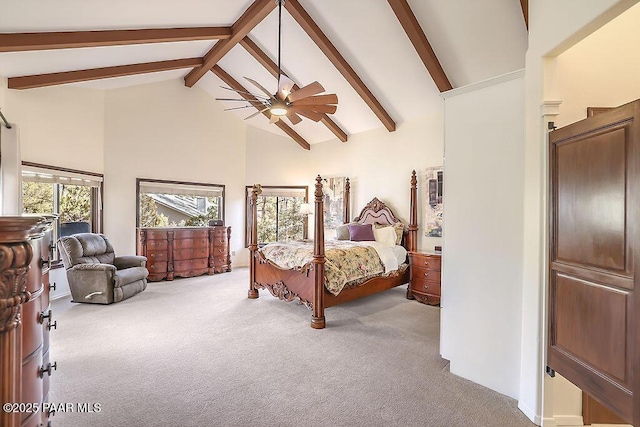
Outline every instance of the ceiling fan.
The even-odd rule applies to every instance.
[[[215,98],[221,101],[237,101],[248,102],[252,105],[225,109],[231,110],[254,107],[260,110],[244,119],[249,119],[266,111],[270,112],[270,123],[275,123],[285,116],[295,125],[302,121],[300,115],[317,122],[321,120],[325,114],[334,114],[337,109],[338,97],[334,94],[318,95],[326,90],[316,81],[294,91],[295,83],[281,72],[281,42],[282,8],[285,0],[275,0],[278,5],[278,87],[276,93],[272,94],[264,87],[256,81],[247,77],[244,78],[262,91],[265,95],[254,94],[222,86],[222,88],[233,91],[241,95],[251,95],[255,99],[241,99]]]

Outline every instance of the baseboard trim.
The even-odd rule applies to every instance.
[[[544,427],[558,427],[579,426],[583,426],[583,416],[556,416],[551,418],[544,418],[542,425]]]
[[[554,416],[554,418],[558,427],[567,426],[582,426],[584,425],[582,416],[574,415],[568,415],[566,416]]]
[[[535,424],[539,426],[540,426],[544,425],[542,417],[540,415],[536,414],[536,412],[521,401],[519,401],[518,404],[518,408]]]
[[[52,296],[51,295],[50,300],[54,300],[69,296],[71,296],[71,292],[70,291],[65,293],[59,294],[54,295],[56,296]]]

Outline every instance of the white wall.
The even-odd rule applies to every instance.
[[[335,140],[312,145],[310,151],[301,150],[293,141],[276,137],[262,139],[252,137],[249,130],[247,157],[247,184],[259,183],[275,185],[308,185],[311,198],[315,177],[319,174],[323,177],[345,176],[350,178],[351,188],[351,213],[354,218],[373,197],[377,197],[391,208],[399,218],[408,223],[410,211],[410,184],[411,172],[414,168],[419,175],[418,209],[419,231],[418,249],[432,251],[434,246],[441,244],[441,238],[428,238],[424,236],[423,207],[426,195],[424,173],[426,167],[442,165],[443,147],[442,115],[438,113],[420,119],[399,123],[395,132],[389,132],[383,128],[348,136],[350,140],[346,143]],[[273,164],[272,168],[259,167],[267,156]]]
[[[508,81],[498,81],[487,87],[457,89],[445,95],[445,207],[441,313],[441,352],[444,358],[449,359],[451,372],[517,399],[519,395],[520,350],[521,334],[522,250],[524,135],[524,85],[523,72],[509,75]]]
[[[104,91],[68,86],[24,90],[6,90],[6,109],[2,111],[20,128],[20,142],[23,161],[27,161],[99,173],[103,173],[104,114]]]
[[[243,248],[245,164],[246,151],[244,122],[223,111],[221,106],[208,94],[196,87],[192,89],[185,87],[183,82],[177,80],[112,90],[106,93],[106,119],[104,161],[105,185],[104,206],[105,232],[113,243],[117,253],[134,253],[136,245],[135,223],[136,213],[136,178],[144,178],[221,184],[225,184],[225,223],[232,227],[231,250],[236,251]]]

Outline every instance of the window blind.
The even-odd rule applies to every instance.
[[[102,175],[85,174],[78,172],[63,171],[59,170],[36,166],[22,165],[22,180],[30,182],[56,183],[70,185],[79,185],[93,187],[100,187],[103,180]]]
[[[139,180],[139,189],[140,193],[164,194],[211,197],[222,197],[224,192],[224,186],[216,185],[205,185],[184,184],[161,182],[147,181]]]

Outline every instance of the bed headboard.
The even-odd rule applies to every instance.
[[[401,221],[397,219],[391,209],[378,199],[374,197],[362,210],[359,216],[354,219],[354,221],[363,224],[372,224],[376,223],[384,225],[392,225]]]

